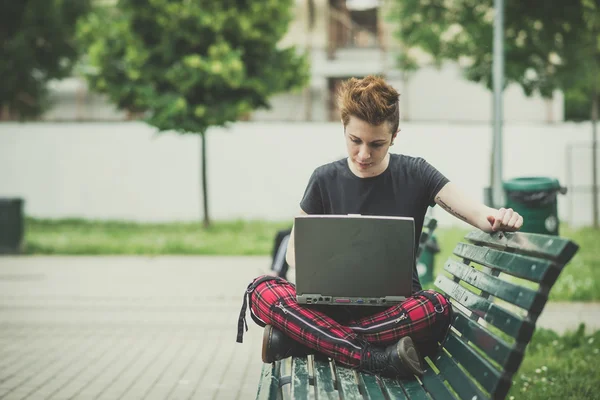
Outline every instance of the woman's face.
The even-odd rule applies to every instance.
[[[397,132],[391,135],[389,124],[386,122],[377,127],[351,115],[349,121],[345,128],[346,145],[349,158],[351,163],[362,176],[372,176],[383,172],[387,166],[387,154],[392,141],[396,136]]]

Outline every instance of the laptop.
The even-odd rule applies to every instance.
[[[393,305],[402,302],[411,296],[413,271],[415,260],[415,230],[413,218],[400,217],[351,215],[303,215],[295,218],[294,233],[295,249],[297,302],[301,304],[377,306]]]

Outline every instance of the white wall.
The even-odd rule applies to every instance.
[[[438,69],[432,66],[423,68],[412,74],[406,85],[399,81],[395,82],[401,94],[401,103],[404,116],[413,121],[444,121],[485,122],[493,120],[493,93],[482,84],[469,81],[464,78],[462,70],[456,63],[445,63],[442,68]],[[564,122],[564,97],[561,91],[555,91],[553,99],[547,100],[538,95],[527,97],[519,85],[510,84],[503,93],[504,120],[513,123],[519,122],[531,123]]]
[[[199,177],[200,139],[196,135],[158,134],[150,127],[140,122],[124,123],[0,123],[0,196],[17,196],[26,199],[26,214],[48,218],[75,217],[148,221],[197,220],[201,217]],[[208,155],[210,207],[214,219],[254,218],[285,220],[295,214],[309,176],[316,166],[343,156],[345,151],[341,126],[330,123],[239,123],[228,129],[213,129],[208,136]],[[394,151],[424,157],[474,198],[482,200],[484,187],[488,185],[491,128],[486,124],[443,124],[403,123]],[[504,178],[529,175],[553,176],[566,183],[565,149],[569,143],[587,141],[591,134],[590,124],[509,124],[505,127]],[[576,224],[589,223],[591,219],[591,194],[583,193],[559,197],[561,219],[569,218]],[[579,185],[589,182],[590,152],[579,148],[575,153],[573,169]],[[441,225],[462,224],[436,207],[435,214]],[[573,200],[571,213],[567,207]]]

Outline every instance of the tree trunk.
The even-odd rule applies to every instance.
[[[401,117],[403,121],[410,121],[411,117],[410,112],[410,102],[409,91],[410,79],[411,77],[409,72],[403,69],[402,74],[402,90],[403,92],[401,96],[401,100],[402,108]]]
[[[201,136],[201,176],[203,207],[203,226],[206,228],[210,226],[210,221],[208,207],[207,179],[207,170],[206,166],[207,162],[206,147],[206,132],[202,132],[200,136]]]
[[[551,96],[551,97],[543,99],[546,107],[546,123],[551,124],[555,122],[554,117],[554,95]]]
[[[2,104],[2,105],[0,108],[0,121],[9,121],[11,116],[10,107],[8,104]]]
[[[598,192],[597,153],[597,130],[598,108],[598,90],[595,86],[592,95],[592,108],[591,112],[592,128],[592,190],[593,212],[593,225],[597,230],[599,227]]]

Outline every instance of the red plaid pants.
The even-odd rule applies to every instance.
[[[427,354],[429,349],[444,338],[450,323],[450,307],[446,298],[441,294],[431,290],[417,293],[402,303],[382,310],[374,311],[377,313],[364,317],[347,319],[341,323],[321,310],[297,304],[295,286],[282,278],[274,278],[249,286],[249,305],[254,320],[261,325],[268,324],[272,325],[302,344],[334,359],[341,364],[350,367],[359,367],[361,359],[361,352],[365,346],[365,342],[383,347],[394,343],[405,336],[410,336],[423,354]],[[331,306],[332,312],[339,308]]]

